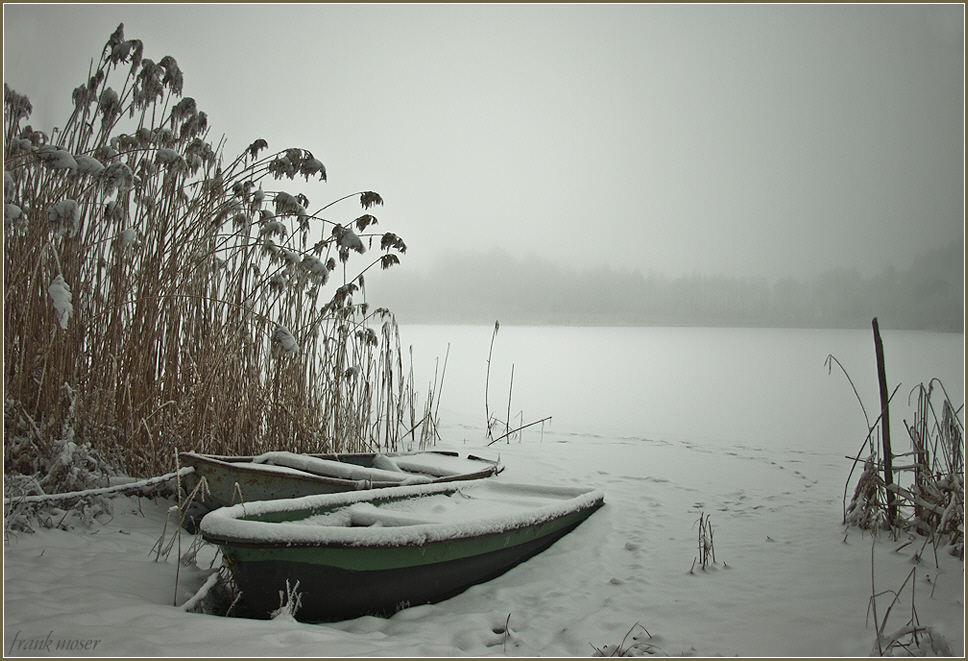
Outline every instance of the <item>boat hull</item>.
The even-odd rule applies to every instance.
[[[268,618],[280,607],[288,588],[300,593],[300,605],[294,617],[305,622],[335,621],[368,615],[389,616],[405,607],[438,602],[498,576],[544,550],[575,529],[604,504],[604,494],[593,489],[503,483],[496,480],[395,487],[367,491],[240,505],[215,511],[201,523],[204,540],[218,545],[240,593],[234,612],[245,617]]]
[[[497,544],[481,545],[491,550],[454,558],[453,542],[431,545],[420,550],[427,561],[386,568],[348,568],[300,559],[298,554],[272,550],[268,553],[244,553],[223,549],[237,586],[243,594],[236,606],[237,615],[266,620],[280,605],[280,592],[299,583],[300,606],[295,615],[296,619],[306,622],[336,621],[369,615],[387,617],[406,607],[438,602],[459,594],[472,586],[495,578],[545,550],[574,529],[595,510],[587,510],[562,521],[555,522],[544,530],[525,530],[516,535],[497,535]],[[444,560],[432,560],[435,556],[450,557]],[[261,556],[266,559],[250,559]]]

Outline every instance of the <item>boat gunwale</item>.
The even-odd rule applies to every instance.
[[[289,467],[285,472],[262,468],[268,464],[254,463],[255,456],[210,455],[191,452],[183,452],[178,454],[180,462],[194,467],[197,473],[199,464],[211,469],[235,470],[262,477],[269,476],[277,476],[281,479],[299,479],[322,484],[340,486],[352,490],[358,489],[361,483],[366,482],[381,488],[400,485],[397,482],[353,479],[321,475]],[[466,459],[490,465],[477,471],[443,476],[430,476],[430,483],[436,483],[484,479],[498,474],[504,469],[500,462],[471,455],[467,455]],[[306,454],[310,457],[350,463],[333,458],[338,454]],[[460,457],[459,453],[452,451],[431,450],[426,452],[445,456]],[[379,453],[349,453],[342,455],[362,458],[375,457]],[[411,456],[405,453],[387,453],[383,456]],[[422,473],[404,470],[403,473],[416,476]]]
[[[344,460],[348,458],[368,459],[383,455],[390,458],[399,457],[412,457],[416,453],[410,452],[349,452],[347,453],[303,453],[309,457],[351,463]],[[199,458],[203,460],[213,460],[227,464],[246,463],[253,463],[256,458],[262,455],[227,455],[200,453],[193,451],[179,452],[179,457]],[[494,460],[468,453],[464,458],[473,461],[489,464],[499,472],[504,469],[499,460]],[[417,454],[436,454],[450,457],[461,458],[460,452],[454,450],[434,449],[420,450]]]
[[[256,550],[315,549],[345,550],[378,549],[382,550],[410,546],[424,547],[436,544],[472,540],[486,536],[505,535],[597,509],[604,504],[604,494],[600,489],[504,483],[455,482],[396,487],[388,487],[363,491],[307,496],[291,499],[255,502],[214,510],[202,523],[202,535],[206,541],[220,545]],[[311,517],[321,510],[347,507],[358,502],[396,500],[457,492],[467,489],[482,488],[482,484],[489,488],[512,490],[521,489],[560,493],[564,490],[575,494],[568,499],[535,507],[513,516],[490,515],[477,518],[469,529],[466,522],[432,522],[386,528],[368,526],[354,527],[331,526],[334,539],[323,539],[306,534],[312,527],[290,521]],[[288,539],[260,539],[256,533],[238,534],[238,526],[258,530],[270,526],[279,533],[293,533]],[[287,521],[262,521],[246,518],[281,512],[307,513]],[[217,530],[221,522],[226,522],[230,532]],[[301,507],[285,507],[302,500]],[[215,531],[206,530],[215,527]]]

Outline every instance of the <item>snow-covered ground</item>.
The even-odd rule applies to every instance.
[[[913,568],[916,572],[891,611],[884,633],[900,630],[912,617],[912,593],[918,622],[944,637],[954,654],[964,656],[964,562],[919,540],[880,538],[842,525],[845,482],[866,431],[865,418],[843,373],[826,369],[826,356],[833,353],[850,373],[869,414],[878,400],[870,332],[778,329],[595,329],[502,327],[490,365],[491,409],[505,410],[514,363],[512,419],[525,406],[524,423],[552,414],[552,423],[527,429],[522,440],[483,447],[484,385],[492,327],[410,327],[403,337],[416,344],[417,383],[433,379],[434,358],[450,349],[441,409],[443,447],[501,459],[507,469],[495,480],[594,487],[605,492],[605,506],[551,548],[501,576],[442,603],[407,608],[389,619],[364,618],[333,624],[304,625],[286,617],[261,622],[188,613],[179,608],[204,584],[216,555],[210,546],[176,576],[175,553],[157,563],[152,548],[162,535],[171,503],[116,497],[113,514],[90,527],[68,518],[74,529],[12,534],[4,543],[4,654],[128,656],[515,655],[587,656],[624,646],[631,653],[666,655],[823,656],[870,655],[875,643],[875,622],[868,605],[875,592],[879,624]],[[957,407],[964,401],[964,335],[892,332],[885,335],[890,385],[903,384],[892,408],[893,428],[902,439],[911,388],[937,376]],[[710,516],[716,562],[703,571],[697,564],[700,515]]]
[[[215,553],[211,547],[201,550],[193,567],[181,567],[176,588],[175,554],[156,562],[152,548],[161,536],[171,502],[125,497],[115,499],[114,513],[89,528],[76,521],[73,529],[11,535],[4,547],[4,653],[8,655],[70,656],[535,655],[586,656],[624,644],[632,653],[666,655],[870,655],[875,642],[875,624],[868,608],[872,592],[878,592],[877,613],[880,619],[913,567],[917,571],[891,612],[885,632],[898,630],[912,618],[912,591],[918,622],[944,637],[954,654],[964,656],[964,564],[917,539],[873,539],[869,534],[841,525],[846,459],[832,452],[806,449],[767,449],[747,444],[712,448],[683,441],[651,441],[643,438],[599,437],[547,431],[478,450],[505,463],[500,481],[594,486],[604,491],[607,505],[553,547],[501,576],[442,603],[408,608],[388,619],[368,617],[332,624],[302,624],[288,617],[259,621],[187,613],[178,608],[203,585]],[[700,513],[710,516],[716,562],[703,571],[697,564]],[[447,445],[470,450],[479,431],[451,426]]]

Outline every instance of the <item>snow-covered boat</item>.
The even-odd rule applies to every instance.
[[[269,452],[256,456],[233,456],[186,453],[179,453],[180,465],[193,467],[193,471],[181,480],[185,494],[192,494],[204,476],[207,484],[206,493],[196,493],[192,503],[191,515],[197,520],[209,511],[241,502],[276,499],[415,484],[481,479],[498,473],[504,468],[499,462],[453,451],[434,450],[407,454],[346,453],[334,454],[298,454],[287,452]]]
[[[294,618],[307,622],[330,621],[368,615],[388,616],[404,607],[441,601],[477,584],[494,578],[545,549],[578,526],[604,503],[604,494],[596,489],[509,484],[495,479],[396,487],[245,504],[217,510],[205,517],[200,527],[204,539],[219,546],[241,595],[235,610],[244,617],[266,618],[280,606],[280,595],[292,590],[300,595]]]

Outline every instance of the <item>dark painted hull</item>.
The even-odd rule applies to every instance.
[[[474,585],[491,580],[546,549],[581,523],[591,512],[584,517],[541,537],[512,546],[464,558],[391,569],[357,570],[286,560],[270,560],[231,563],[236,584],[244,594],[237,605],[237,613],[244,617],[266,619],[280,604],[279,590],[285,588],[287,579],[292,587],[298,579],[302,605],[294,617],[303,622],[335,621],[368,615],[387,617],[405,607],[438,602],[454,596]]]
[[[205,540],[219,545],[241,595],[236,607],[237,615],[265,619],[280,606],[280,592],[298,583],[301,605],[294,617],[305,622],[335,621],[368,615],[389,616],[405,607],[437,602],[452,597],[473,585],[493,579],[544,550],[572,531],[603,504],[604,498],[599,491],[585,491],[572,502],[579,503],[547,516],[521,517],[506,528],[494,528],[482,534],[416,535],[410,543],[395,545],[384,540],[368,543],[365,529],[349,527],[350,534],[360,536],[352,541],[313,542],[304,540],[271,542],[237,538],[203,529]],[[283,521],[297,519],[306,515],[292,511],[283,514],[261,513],[246,520]],[[389,498],[401,488],[380,490]],[[380,540],[381,531],[373,529],[373,540]],[[466,522],[468,530],[474,531],[474,520]],[[263,530],[272,523],[259,523]]]

